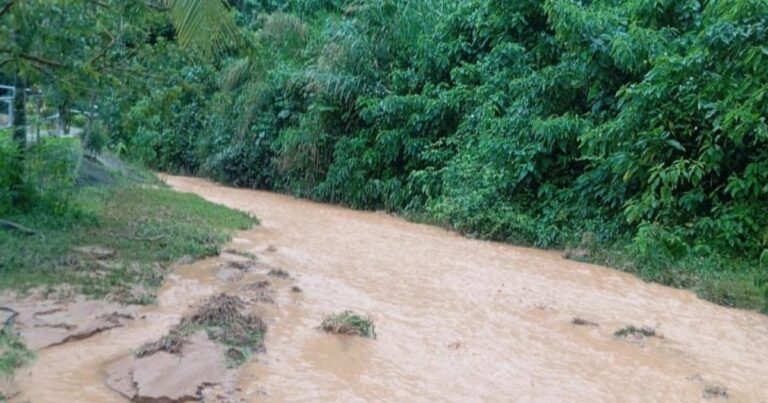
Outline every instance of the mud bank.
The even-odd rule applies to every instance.
[[[18,370],[14,384],[3,385],[14,402],[60,402],[63,398],[80,402],[116,402],[129,400],[147,402],[180,402],[204,400],[211,402],[247,402],[237,384],[242,363],[265,351],[263,337],[266,327],[260,315],[276,310],[275,303],[281,296],[292,301],[291,280],[277,282],[268,274],[276,268],[249,257],[224,252],[219,257],[175,265],[167,282],[159,292],[157,306],[128,306],[104,300],[87,300],[80,296],[33,295],[22,298],[7,294],[0,301],[18,312],[15,325],[22,339],[37,352],[37,359],[29,366]],[[182,328],[183,332],[175,345],[164,345],[170,336]],[[217,318],[225,318],[230,328],[220,328]]]

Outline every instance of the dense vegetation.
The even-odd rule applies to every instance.
[[[211,48],[187,47],[182,43],[200,41],[173,28],[173,15],[134,5],[132,30],[105,25],[114,43],[94,64],[70,63],[63,69],[92,86],[76,92],[35,74],[38,85],[64,94],[62,98],[99,104],[99,118],[89,133],[89,145],[104,146],[156,169],[200,175],[234,185],[272,189],[359,208],[386,209],[417,219],[444,224],[471,236],[543,247],[573,247],[590,251],[589,258],[638,273],[646,279],[695,289],[703,296],[724,304],[757,308],[766,307],[768,268],[768,0],[519,0],[232,0],[230,13],[238,26],[237,38]],[[93,5],[94,19],[112,21]],[[92,34],[107,42],[108,35]]]

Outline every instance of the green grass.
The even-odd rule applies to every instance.
[[[33,358],[33,353],[27,349],[18,336],[8,329],[2,329],[0,332],[0,376],[8,377],[12,375],[14,370],[27,362]]]
[[[320,328],[325,331],[340,334],[355,335],[374,339],[376,338],[375,327],[373,323],[368,317],[357,314],[352,311],[346,311],[336,314],[327,315],[321,323]]]
[[[130,299],[132,289],[137,286],[150,290],[160,286],[169,263],[183,256],[199,258],[218,254],[220,246],[228,240],[233,231],[247,229],[258,222],[247,214],[208,202],[195,195],[178,193],[163,187],[135,184],[104,188],[87,188],[79,190],[74,201],[64,214],[52,214],[44,209],[35,210],[9,217],[9,219],[37,231],[35,235],[27,236],[0,230],[0,289],[10,288],[23,290],[37,286],[53,286],[64,283],[74,286],[77,292],[98,297],[108,295],[128,295],[126,302],[150,302],[152,297],[136,301]],[[98,262],[73,250],[78,246],[97,245],[112,249],[117,253],[109,262]]]
[[[700,298],[725,306],[746,309],[752,309],[768,313],[768,275],[766,269],[746,259],[730,258],[720,256],[715,254],[703,256],[687,256],[677,261],[641,259],[629,252],[627,244],[617,244],[609,248],[593,250],[587,261],[603,265],[634,274],[645,281],[654,282],[677,288],[693,290]]]

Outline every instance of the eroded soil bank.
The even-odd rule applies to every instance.
[[[756,313],[725,308],[697,299],[692,293],[643,282],[632,276],[601,267],[564,260],[557,253],[471,240],[438,228],[411,223],[383,214],[361,212],[308,202],[266,192],[225,188],[197,178],[165,177],[176,190],[196,193],[211,201],[255,213],[263,223],[257,229],[241,233],[228,247],[255,255],[260,268],[246,273],[222,272],[223,257],[177,266],[158,296],[159,305],[130,313],[137,318],[83,339],[41,349],[35,362],[16,375],[21,393],[15,400],[38,402],[97,402],[124,401],[124,397],[107,386],[107,369],[145,343],[155,341],[204,300],[222,291],[251,300],[251,311],[265,321],[269,329],[264,342],[266,349],[240,368],[227,386],[232,400],[257,401],[316,400],[457,401],[693,401],[721,399],[755,402],[768,401],[768,318]],[[316,330],[324,314],[349,309],[368,314],[376,322],[377,340],[332,335]],[[268,267],[288,270],[291,279],[268,277]],[[270,281],[270,291],[259,285],[259,281]],[[304,292],[290,291],[296,285]]]

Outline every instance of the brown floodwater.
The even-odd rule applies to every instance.
[[[249,401],[643,401],[687,402],[704,400],[705,389],[726,391],[731,401],[768,402],[768,317],[752,312],[726,308],[700,300],[693,293],[648,283],[612,269],[562,259],[559,253],[467,239],[440,228],[408,222],[386,214],[355,211],[266,192],[227,188],[199,179],[168,176],[164,179],[178,191],[193,192],[211,201],[253,213],[262,221],[256,229],[239,233],[229,247],[255,253],[259,261],[288,270],[303,293],[277,293],[276,304],[259,308],[269,327],[265,342],[268,350],[240,369],[239,383],[243,398]],[[16,400],[35,402],[102,402],[123,401],[104,384],[105,368],[143,343],[157,339],[205,297],[234,288],[215,279],[216,258],[177,267],[160,292],[157,305],[144,308],[144,318],[86,339],[41,350],[35,363],[16,376],[22,393]],[[378,337],[374,340],[326,334],[316,329],[325,314],[347,309],[367,314],[375,321]],[[613,332],[628,325],[653,327],[659,336],[642,339],[615,338]],[[577,316],[600,326],[576,326],[571,323]]]

